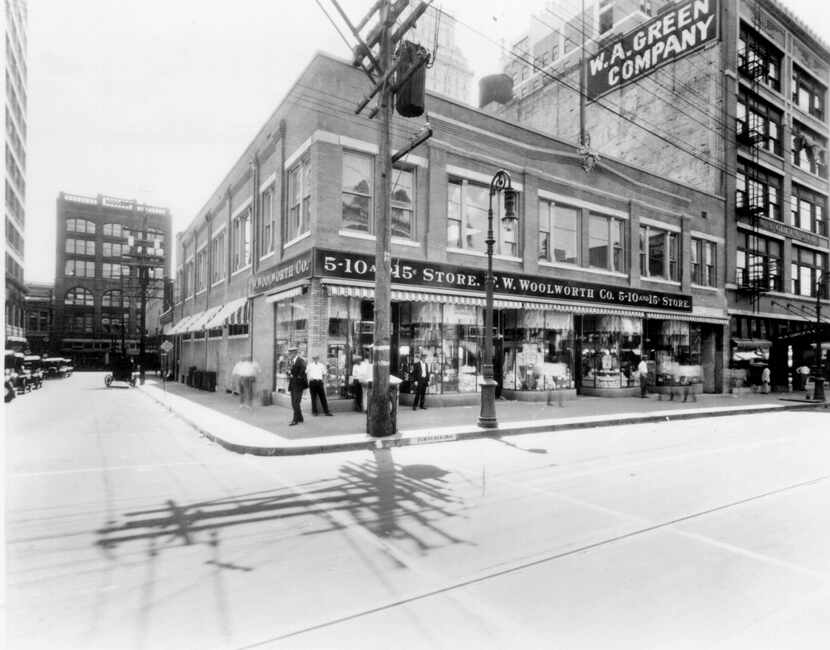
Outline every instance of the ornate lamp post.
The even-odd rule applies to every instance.
[[[485,239],[488,264],[485,282],[486,300],[484,326],[485,330],[482,363],[481,408],[477,426],[484,428],[497,428],[497,422],[495,411],[495,390],[497,383],[493,377],[493,302],[494,282],[492,264],[493,248],[495,241],[493,229],[493,197],[502,191],[504,195],[504,213],[502,220],[506,227],[511,227],[516,220],[515,211],[516,192],[512,187],[509,173],[500,169],[491,180],[489,198],[487,239]]]

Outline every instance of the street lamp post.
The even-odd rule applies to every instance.
[[[503,191],[504,196],[504,214],[502,220],[506,226],[511,226],[515,220],[515,207],[516,193],[512,187],[510,174],[503,170],[499,170],[492,179],[490,184],[488,218],[488,227],[486,243],[488,264],[485,281],[486,299],[484,325],[484,346],[482,358],[481,408],[477,426],[484,428],[497,428],[497,421],[495,411],[495,390],[497,383],[493,377],[493,303],[494,281],[492,264],[493,248],[495,241],[493,229],[493,197]]]
[[[814,365],[814,392],[813,396],[816,401],[825,401],[824,380],[821,355],[822,332],[821,309],[821,299],[829,272],[824,272],[819,275],[816,285],[816,308],[815,348]]]

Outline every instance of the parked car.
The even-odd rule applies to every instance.
[[[42,362],[45,368],[47,378],[48,377],[67,377],[71,374],[72,368],[68,360],[61,357],[50,357],[42,359]]]
[[[23,368],[29,383],[34,390],[42,387],[42,382],[44,378],[44,371],[42,359],[39,355],[25,355],[23,359]]]
[[[31,389],[28,379],[23,367],[24,363],[24,354],[11,350],[5,350],[5,362],[4,369],[5,381],[14,392],[16,394],[21,394],[26,392]]]

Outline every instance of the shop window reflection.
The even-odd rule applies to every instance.
[[[504,352],[503,373],[503,387],[508,390],[532,391],[573,389],[574,350],[573,318],[571,314],[554,311],[530,310],[503,310],[502,315],[504,330],[503,348]]]
[[[583,316],[581,355],[582,385],[593,388],[621,388],[633,386],[636,378],[635,370],[640,358],[642,338],[642,320],[618,316]]]

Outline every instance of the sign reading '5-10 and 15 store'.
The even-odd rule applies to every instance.
[[[674,294],[622,287],[616,287],[569,280],[555,279],[519,274],[494,272],[494,291],[499,294],[574,301],[610,305],[623,305],[642,308],[667,309],[692,312],[692,297],[684,294]],[[443,264],[392,258],[392,282],[398,285],[411,285],[445,291],[452,290],[484,294],[486,270]],[[313,274],[317,276],[368,282],[375,280],[375,261],[373,256],[363,255],[339,251],[316,249]]]

